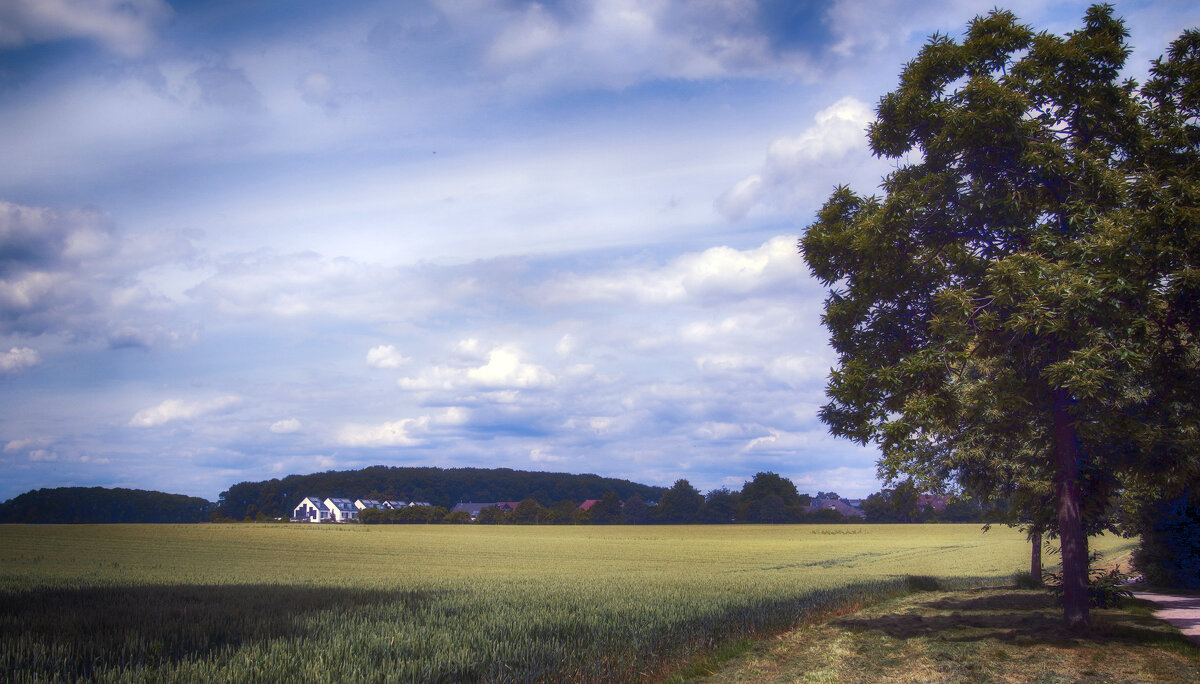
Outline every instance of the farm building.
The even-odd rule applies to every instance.
[[[494,503],[474,503],[470,502],[464,503],[460,502],[453,507],[450,512],[464,512],[468,513],[472,521],[476,520],[481,510],[498,505]]]
[[[336,522],[345,522],[357,519],[358,510],[352,501],[346,498],[331,498],[324,499],[324,504],[329,514],[329,519]]]
[[[935,494],[919,494],[917,505],[922,509],[929,508],[939,512],[944,511],[948,502],[947,497]]]
[[[833,510],[848,518],[862,518],[866,516],[864,512],[852,506],[843,500],[827,498],[825,499],[816,499],[809,507],[809,511],[814,512],[822,510]]]
[[[329,520],[329,512],[322,501],[316,497],[306,497],[294,509],[291,520],[301,522],[311,522],[315,523],[324,522]]]

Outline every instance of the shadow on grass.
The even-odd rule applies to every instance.
[[[397,618],[427,603],[432,596],[426,592],[269,585],[140,585],[111,587],[55,588],[0,592],[0,671],[89,679],[97,669],[160,665],[213,653],[225,648],[284,638],[301,638],[318,630],[312,623],[318,613],[329,611],[351,611],[365,606],[395,604]]]
[[[1200,654],[1195,644],[1179,632],[1139,610],[1092,610],[1092,629],[1083,636],[1064,628],[1059,607],[1052,596],[1042,592],[1013,591],[988,594],[972,598],[944,597],[915,602],[913,608],[915,612],[844,618],[831,623],[855,631],[877,631],[897,639],[927,638],[950,642],[974,642],[992,639],[1008,642],[1069,646],[1082,638],[1095,642],[1122,642],[1156,646],[1183,653]]]

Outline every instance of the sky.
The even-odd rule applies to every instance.
[[[418,0],[387,2],[116,0],[0,0],[0,501],[41,487],[96,486],[150,489],[214,499],[233,483],[371,465],[506,468],[604,475],[664,486],[684,477],[700,490],[740,486],[761,471],[790,477],[801,492],[864,496],[878,489],[875,449],[832,437],[817,417],[834,357],[820,322],[825,293],[797,253],[797,238],[836,185],[872,194],[895,162],[872,157],[862,132],[903,66],[934,32],[955,36],[995,2],[707,0]],[[1183,29],[1200,25],[1200,4],[1166,1],[1115,3],[1131,34],[1130,76],[1137,79]],[[1079,27],[1086,3],[1018,1],[1004,5],[1033,27],[1061,34]]]

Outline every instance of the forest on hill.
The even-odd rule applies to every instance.
[[[92,487],[61,487],[27,492],[0,504],[0,523],[45,523],[54,524],[91,523],[193,523],[209,520],[214,504],[202,498],[136,489]]]
[[[518,501],[529,498],[548,503],[564,500],[579,501],[601,498],[605,493],[614,492],[623,500],[636,494],[646,501],[659,501],[665,488],[595,475],[521,471],[509,469],[410,467],[371,466],[360,470],[324,472],[256,482],[240,482],[221,494],[216,510],[220,516],[240,520],[261,515],[270,518],[290,516],[294,507],[306,496],[418,501],[449,508],[460,502]]]

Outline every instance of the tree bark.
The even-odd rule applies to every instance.
[[[1041,557],[1042,535],[1041,527],[1034,527],[1030,534],[1032,548],[1031,553],[1030,575],[1033,582],[1037,584],[1042,584],[1042,561]]]
[[[1069,629],[1083,631],[1089,627],[1089,601],[1087,589],[1087,541],[1081,515],[1081,496],[1076,430],[1068,410],[1070,401],[1067,390],[1059,389],[1053,392],[1053,414],[1056,469],[1056,492],[1059,534],[1061,549],[1064,610],[1064,622]]]

